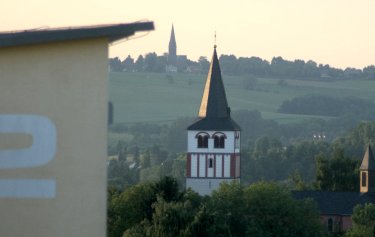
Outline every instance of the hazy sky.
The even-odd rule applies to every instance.
[[[343,68],[350,66],[360,68],[369,65],[375,64],[375,0],[191,0],[187,1],[173,0],[62,0],[0,0],[0,30],[4,31],[46,27],[53,27],[133,22],[143,20],[153,20],[157,29],[146,36],[113,45],[110,49],[110,57],[118,56],[122,59],[129,54],[134,57],[149,52],[155,52],[160,55],[167,51],[171,27],[174,22],[177,45],[177,53],[186,55],[193,60],[197,60],[200,55],[211,57],[215,30],[217,34],[218,54],[234,54],[238,56],[258,56],[268,60],[275,56],[281,56],[287,60],[301,59],[306,60],[311,59],[317,62]]]

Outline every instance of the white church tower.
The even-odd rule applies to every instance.
[[[197,120],[187,128],[188,132],[187,165],[187,170],[186,187],[192,189],[202,195],[209,195],[214,190],[218,188],[221,182],[230,182],[234,180],[240,180],[240,128],[236,122],[231,119],[230,112],[222,79],[220,67],[216,51],[216,45],[215,45],[212,59],[208,75],[205,86]]]

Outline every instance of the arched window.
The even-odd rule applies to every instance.
[[[225,141],[226,137],[225,134],[221,133],[216,133],[213,135],[214,141],[214,148],[224,148],[225,146]]]
[[[196,135],[197,141],[197,147],[200,148],[208,148],[208,141],[209,135],[206,133],[200,133]]]

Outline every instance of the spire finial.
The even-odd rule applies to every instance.
[[[215,29],[214,38],[214,48],[216,49],[217,48],[216,41],[216,31]]]

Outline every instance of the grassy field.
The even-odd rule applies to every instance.
[[[171,121],[179,117],[193,117],[197,116],[206,76],[204,75],[182,74],[171,74],[172,78],[168,78],[166,74],[162,73],[134,73],[123,72],[119,73],[109,73],[109,80],[110,81],[109,92],[110,99],[114,105],[114,119],[115,123],[160,122],[162,123]],[[286,85],[279,85],[279,79],[271,79],[257,78],[255,90],[248,90],[244,89],[246,77],[223,76],[223,78],[227,94],[227,98],[232,111],[241,109],[256,110],[260,110],[264,118],[269,118],[281,123],[293,122],[313,116],[290,115],[277,113],[277,109],[283,101],[299,96],[309,94],[320,94],[341,97],[352,96],[375,101],[375,81],[356,80],[334,81],[327,82],[321,81],[289,80],[285,80]]]

